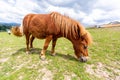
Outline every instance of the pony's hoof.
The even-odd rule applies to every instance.
[[[55,53],[51,53],[51,56],[55,56],[57,54]]]
[[[40,59],[43,61],[46,59],[45,56],[40,56]]]
[[[30,54],[30,52],[28,51],[26,51],[26,54]]]
[[[32,47],[30,47],[30,49],[35,49]]]

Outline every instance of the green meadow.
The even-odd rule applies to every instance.
[[[0,32],[0,80],[119,80],[120,78],[120,27],[117,27],[113,28],[99,28],[89,29],[87,30],[91,33],[93,40],[93,44],[89,46],[89,60],[85,63],[79,61],[75,59],[74,51],[72,45],[72,43],[68,40],[64,38],[59,38],[57,42],[55,50],[56,52],[56,56],[51,56],[50,54],[51,46],[51,42],[47,50],[46,55],[46,60],[44,61],[40,60],[39,55],[40,52],[44,44],[44,40],[35,39],[34,43],[33,44],[34,48],[32,49],[31,50],[31,54],[26,54],[25,51],[26,45],[25,36],[21,37],[17,37],[11,34],[10,36],[7,32]]]

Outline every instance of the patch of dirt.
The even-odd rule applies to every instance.
[[[72,78],[76,77],[78,79],[76,80],[80,80],[79,76],[78,78],[77,75],[73,73],[67,73],[69,72],[66,73],[65,71],[64,76],[64,80],[72,80]]]
[[[19,76],[18,79],[19,80],[23,80],[23,76]]]
[[[0,63],[2,63],[6,62],[9,58],[2,58],[1,60],[0,58]]]
[[[26,65],[30,62],[30,60],[28,61],[22,63],[22,64],[15,66],[12,67],[12,68],[14,71],[10,73],[11,72],[6,73],[6,75],[10,75],[11,73],[11,75],[15,73]]]
[[[1,52],[4,52],[12,50],[12,48],[4,48],[0,49]]]
[[[43,61],[41,60],[36,64],[31,64],[33,65],[26,67],[29,68],[34,69],[32,68],[37,69],[38,69],[38,75],[35,80],[52,80],[53,76],[53,72],[51,72],[48,68],[47,70],[46,65],[47,65],[53,60],[47,60],[47,59]],[[42,68],[38,67],[40,66],[44,68]]]
[[[87,65],[85,66],[86,72],[90,74],[91,75],[93,75],[99,78],[103,78],[105,80],[119,80],[120,78],[120,70],[117,68],[116,68],[109,66],[106,65],[101,63],[102,62],[99,62],[95,64]]]
[[[33,69],[34,68],[35,69],[39,69],[39,66],[44,67],[52,61],[50,60],[45,60],[43,61],[41,60],[36,63],[38,64],[33,64],[26,67],[29,69]]]
[[[0,70],[4,67],[0,66]]]
[[[44,67],[45,68],[43,68],[38,71],[40,75],[39,74],[37,78],[35,79],[37,80],[41,80],[39,79],[44,80],[52,80],[53,76],[53,73],[51,71]]]
[[[48,60],[42,61],[41,59],[40,63],[42,67],[43,66],[48,64],[53,60]]]

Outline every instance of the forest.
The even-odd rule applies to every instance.
[[[21,24],[17,23],[6,23],[0,22],[0,32],[6,31],[10,29],[11,29],[12,26],[19,26]]]
[[[4,25],[0,25],[0,32],[3,31],[5,31],[11,28],[13,26]]]

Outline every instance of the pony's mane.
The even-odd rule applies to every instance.
[[[63,36],[67,37],[68,33],[70,34],[70,37],[71,35],[74,39],[78,39],[82,36],[87,33],[88,34],[87,39],[88,43],[91,43],[91,38],[88,31],[85,30],[85,29],[78,21],[74,20],[68,16],[64,15],[59,14],[61,13],[55,12],[51,12],[53,13],[50,13],[51,18],[54,20],[55,24],[55,26],[60,27],[60,30],[63,35]]]
[[[85,34],[82,36],[87,43],[88,45],[92,44],[93,41],[91,35],[90,34],[86,29],[86,34]]]

